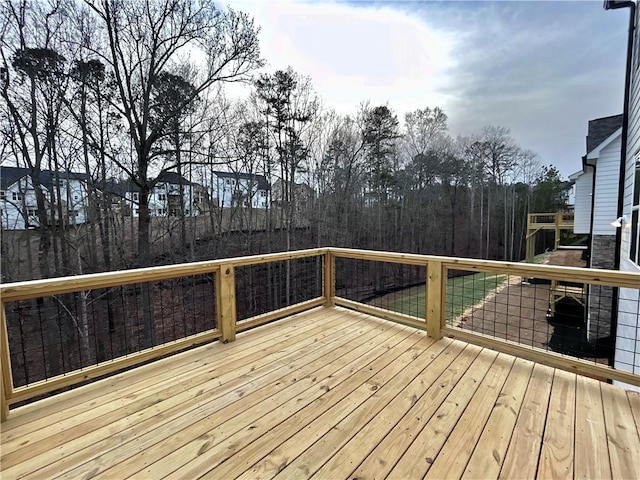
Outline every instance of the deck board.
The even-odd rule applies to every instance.
[[[321,307],[239,334],[235,342],[203,346],[12,411],[2,430],[1,478],[360,478],[488,478],[567,478],[640,478],[639,394],[451,339],[429,340],[424,332],[344,309]]]

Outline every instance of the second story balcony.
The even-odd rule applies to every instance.
[[[640,399],[637,354],[640,275],[620,272],[330,248],[2,285],[2,478],[640,478]],[[615,294],[618,314],[616,342],[588,342],[582,337],[596,325],[612,325],[610,308],[597,310],[594,294]],[[585,285],[590,305],[559,304],[550,320],[551,284],[569,279]],[[636,324],[625,324],[635,311]]]

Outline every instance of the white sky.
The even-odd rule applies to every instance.
[[[310,76],[325,106],[342,113],[355,113],[358,103],[369,100],[372,105],[388,103],[401,120],[406,112],[419,108],[440,106],[448,114],[451,135],[479,133],[484,125],[506,126],[521,146],[536,151],[542,164],[554,164],[565,177],[581,168],[588,119],[622,113],[628,10],[604,11],[601,1],[565,2],[407,2],[309,2],[290,0],[232,0],[229,5],[252,15],[260,29],[261,52],[270,72],[290,66],[299,73]]]

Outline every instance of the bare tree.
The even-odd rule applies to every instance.
[[[149,264],[150,247],[148,196],[154,184],[153,173],[158,170],[168,170],[176,165],[153,163],[165,152],[154,150],[159,140],[170,133],[173,120],[181,115],[198,96],[220,82],[247,81],[251,72],[260,65],[257,30],[246,14],[229,9],[220,11],[214,1],[176,0],[146,0],[138,2],[129,2],[114,0],[85,0],[98,17],[108,40],[108,51],[99,53],[114,74],[118,94],[114,99],[114,105],[119,111],[127,125],[135,153],[134,163],[120,165],[140,189],[138,227],[138,264]],[[204,59],[192,70],[201,72],[186,80],[191,84],[190,90],[159,118],[153,108],[154,90],[165,75],[178,70],[188,53],[191,58]]]

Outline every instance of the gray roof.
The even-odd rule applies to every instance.
[[[15,183],[20,179],[30,174],[30,170],[26,168],[14,167],[10,167],[0,166],[0,189],[4,190]]]
[[[2,166],[0,166],[0,188],[4,190],[15,183],[20,179],[26,176],[30,176],[32,170],[29,168]],[[75,179],[85,181],[89,178],[86,173],[79,173],[64,171],[55,172],[47,170],[42,170],[40,173],[40,182],[42,186],[49,190],[53,187],[53,180],[57,177],[60,179]]]
[[[588,123],[588,133],[586,140],[587,154],[596,148],[612,134],[622,126],[623,114],[590,120]]]
[[[227,178],[239,180],[251,180],[257,182],[257,186],[259,190],[263,190],[267,191],[270,190],[270,186],[265,176],[261,175],[244,173],[236,172],[214,171],[213,173],[220,178]]]

